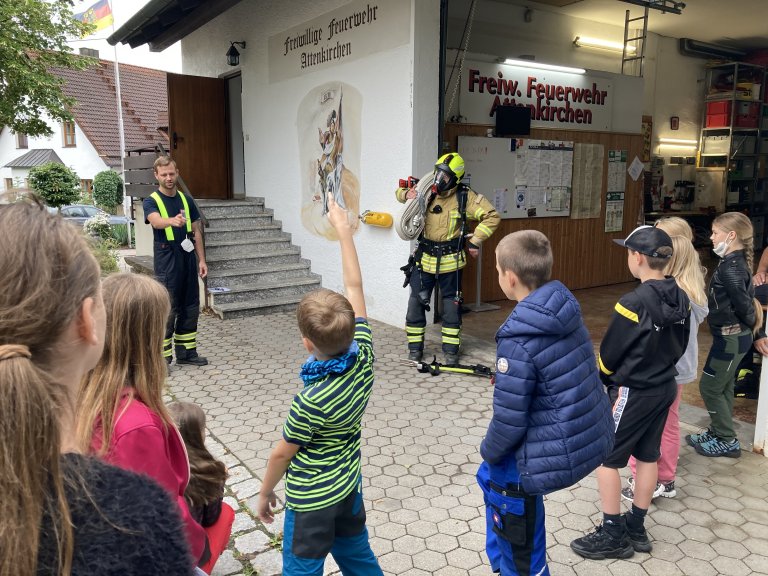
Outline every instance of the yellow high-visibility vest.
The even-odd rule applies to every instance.
[[[187,200],[183,193],[177,192],[181,198],[187,220],[186,221],[186,229],[187,233],[192,233],[192,223]],[[159,212],[162,218],[168,219],[169,217],[167,210],[161,198],[161,195],[157,192],[152,192],[151,197],[156,201]],[[168,241],[173,242],[175,238],[173,228],[172,226],[167,226],[165,230],[166,237]]]

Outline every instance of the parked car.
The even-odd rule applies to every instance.
[[[61,207],[61,214],[66,220],[81,226],[90,218],[98,214],[106,212],[95,206],[91,205],[76,204]],[[127,224],[129,219],[124,216],[109,215],[110,225]],[[52,207],[48,207],[49,212],[56,214],[57,209]]]

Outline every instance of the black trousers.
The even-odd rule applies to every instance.
[[[196,354],[196,342],[198,319],[200,313],[197,257],[194,252],[186,252],[176,243],[154,242],[154,267],[156,279],[166,287],[169,293],[171,304],[171,312],[167,323],[164,344],[164,355],[168,357],[172,356],[172,346],[176,343],[177,358]]]
[[[455,297],[461,286],[462,269],[436,275],[423,272],[418,268],[414,268],[410,280],[410,292],[407,309],[406,320],[406,329],[409,349],[423,350],[426,321],[426,311],[424,304],[430,301],[435,285],[439,285],[441,302],[442,340],[442,351],[447,354],[458,354],[460,345],[461,311],[461,304],[456,301]]]

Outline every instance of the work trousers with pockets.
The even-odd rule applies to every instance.
[[[166,287],[169,293],[171,304],[171,312],[167,323],[164,344],[164,355],[168,360],[172,355],[172,348],[175,341],[177,359],[196,356],[196,344],[197,328],[200,308],[197,259],[194,252],[186,252],[177,243],[155,242],[154,249],[154,267],[156,279]]]
[[[441,302],[442,344],[442,351],[446,354],[458,354],[460,346],[461,314],[461,303],[454,298],[461,287],[462,269],[436,275],[424,272],[416,266],[411,274],[410,283],[410,292],[407,309],[406,320],[406,332],[408,339],[408,346],[410,350],[423,350],[426,321],[426,312],[425,305],[430,302],[435,285],[439,285]]]
[[[486,461],[481,464],[476,476],[481,489],[486,507],[486,552],[493,571],[505,576],[549,576],[550,573],[546,562],[546,538],[543,495],[530,495],[524,492],[519,482],[519,475],[514,459],[510,458],[504,464],[491,466]]]
[[[719,438],[726,441],[730,441],[736,438],[733,420],[734,388],[736,371],[744,355],[750,350],[752,343],[752,334],[748,330],[734,335],[713,335],[713,342],[703,370],[700,382],[700,393],[711,418],[711,431]]]

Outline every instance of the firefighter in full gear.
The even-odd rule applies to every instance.
[[[158,182],[158,189],[143,201],[145,222],[152,226],[154,239],[154,270],[156,279],[166,287],[169,292],[172,310],[167,324],[163,348],[167,364],[171,363],[175,346],[176,363],[203,366],[208,364],[207,359],[197,354],[197,327],[200,309],[198,275],[203,279],[208,273],[200,225],[200,217],[196,204],[176,188],[178,171],[174,161],[162,155],[154,162],[154,175]]]
[[[411,260],[412,268],[404,267],[410,288],[406,319],[406,330],[410,360],[421,362],[423,355],[426,315],[434,286],[438,284],[441,301],[442,335],[442,348],[446,365],[458,364],[459,359],[461,320],[461,284],[462,270],[466,264],[465,248],[473,257],[477,256],[479,247],[495,230],[500,222],[500,218],[492,204],[485,198],[461,182],[464,172],[464,160],[456,152],[443,155],[437,160],[434,170],[434,185],[426,203],[425,223]],[[397,201],[403,202],[416,196],[416,188],[397,188],[396,193]],[[474,231],[467,239],[466,222],[468,220],[478,221]]]

